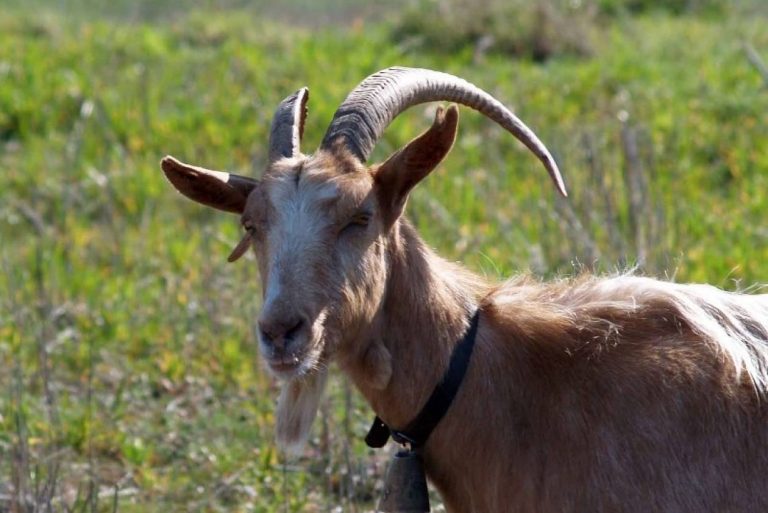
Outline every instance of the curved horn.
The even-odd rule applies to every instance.
[[[269,148],[269,162],[272,163],[284,157],[293,157],[299,153],[300,143],[303,136],[304,126],[307,113],[307,103],[309,95],[308,88],[304,87],[283,100],[278,107],[273,117],[270,131]]]
[[[567,196],[563,180],[557,165],[549,151],[532,130],[528,127],[508,109],[491,95],[463,79],[445,73],[424,69],[393,67],[378,72],[365,79],[350,93],[336,112],[321,144],[321,149],[329,150],[340,140],[362,163],[367,160],[377,141],[391,121],[402,112],[413,105],[434,101],[450,101],[465,105],[482,113],[510,132],[536,155],[541,160],[561,195]]]

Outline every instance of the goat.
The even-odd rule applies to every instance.
[[[438,107],[433,126],[378,165],[365,164],[378,138],[397,115],[414,104],[435,101],[455,102],[478,110],[512,133],[542,161],[559,191],[566,194],[560,173],[548,150],[527,126],[489,94],[457,77],[425,69],[389,68],[367,77],[339,107],[316,154],[304,156],[299,149],[309,96],[306,87],[285,99],[276,111],[270,132],[269,164],[259,180],[184,164],[170,156],[163,159],[161,168],[178,191],[199,203],[240,215],[245,235],[228,259],[232,262],[254,247],[264,302],[257,323],[260,350],[269,369],[285,382],[278,406],[278,440],[285,446],[301,445],[314,418],[331,360],[350,378],[387,426],[404,426],[417,414],[443,373],[474,312],[480,312],[476,341],[466,375],[453,402],[422,450],[426,472],[450,512],[768,512],[768,296],[730,293],[705,285],[681,285],[638,276],[582,277],[545,282],[522,276],[497,285],[435,255],[403,215],[410,190],[439,164],[455,142],[458,107]]]

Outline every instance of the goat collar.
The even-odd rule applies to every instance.
[[[470,325],[463,337],[455,346],[452,353],[448,368],[422,409],[410,423],[403,429],[394,429],[386,425],[377,415],[365,439],[367,446],[374,448],[384,447],[390,436],[398,443],[402,445],[408,445],[413,449],[417,449],[423,446],[434,429],[447,412],[453,401],[466,373],[475,343],[480,311],[479,308],[471,318]]]

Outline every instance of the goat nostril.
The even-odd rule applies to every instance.
[[[287,342],[297,335],[302,328],[304,323],[303,319],[296,321],[291,321],[274,323],[259,321],[258,326],[260,336],[263,343],[270,346],[280,349],[284,348]]]
[[[275,329],[274,325],[269,324],[259,320],[258,326],[258,330],[261,341],[267,345],[273,345],[275,340],[279,337],[279,330]]]
[[[299,332],[303,325],[303,321],[299,320],[293,327],[286,331],[284,335],[285,340],[286,339],[291,339]]]
[[[272,338],[263,328],[259,327],[259,336],[262,342],[268,345],[272,345]]]

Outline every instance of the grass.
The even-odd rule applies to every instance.
[[[553,56],[544,65],[491,53],[478,60],[471,48],[448,54],[413,45],[386,25],[360,20],[324,28],[291,27],[232,6],[121,21],[118,15],[89,16],[81,10],[66,16],[55,10],[33,11],[18,4],[0,22],[0,369],[0,510],[32,511],[35,502],[62,511],[370,511],[386,459],[361,443],[372,413],[341,379],[336,377],[306,455],[288,460],[276,452],[273,441],[275,384],[261,368],[250,330],[260,303],[253,260],[226,266],[225,258],[239,234],[235,219],[185,202],[165,184],[157,164],[167,152],[192,162],[250,173],[263,165],[269,119],[279,100],[305,84],[312,90],[304,150],[316,148],[336,106],[356,83],[374,70],[394,64],[431,67],[466,77],[511,105],[558,155],[571,193],[570,201],[558,201],[539,164],[508,136],[479,116],[463,109],[459,141],[446,162],[416,191],[408,208],[426,238],[443,254],[491,276],[530,271],[543,276],[570,274],[583,267],[604,271],[631,266],[680,281],[707,281],[730,289],[749,286],[768,277],[768,151],[768,91],[741,47],[746,40],[765,60],[768,47],[764,16],[674,17],[661,13],[619,17],[590,34],[591,57]],[[379,160],[429,125],[429,108],[416,108],[391,125],[373,156]]]

